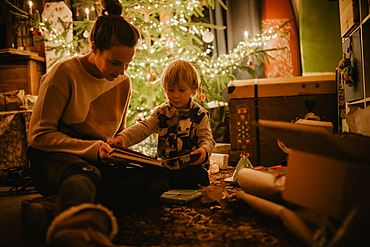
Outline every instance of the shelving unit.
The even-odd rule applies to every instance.
[[[344,88],[346,107],[351,108],[359,107],[363,109],[370,105],[370,17],[369,10],[370,0],[339,0],[340,7],[341,21],[342,44],[343,52],[348,58],[351,54],[351,62],[355,71],[354,76],[355,82],[355,86],[348,86],[347,84],[343,84]]]

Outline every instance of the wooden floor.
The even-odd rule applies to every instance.
[[[41,247],[45,243],[34,241],[25,234],[22,229],[21,218],[21,203],[23,200],[35,198],[40,196],[32,187],[27,189],[23,192],[19,193],[13,192],[9,193],[9,187],[0,187],[0,245],[6,247]]]

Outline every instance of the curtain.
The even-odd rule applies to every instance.
[[[227,51],[231,51],[237,46],[239,42],[244,40],[244,32],[247,31],[249,35],[253,36],[262,33],[261,14],[261,0],[226,0],[227,10],[223,9],[216,1],[215,9],[210,11],[210,19],[212,24],[221,25],[228,27],[224,30],[214,30],[215,37],[214,41],[215,51],[218,54],[224,54],[229,52]],[[250,79],[254,78],[245,71],[239,72],[239,70],[234,70],[233,73],[238,79]],[[262,63],[256,67],[258,77],[260,78],[264,77],[264,66]],[[247,61],[243,61],[243,65],[246,65]]]

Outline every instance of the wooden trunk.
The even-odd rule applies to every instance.
[[[265,78],[256,80],[241,80],[230,82],[228,86],[229,94],[229,112],[231,155],[230,157],[231,163],[235,165],[243,155],[247,155],[254,166],[273,166],[286,161],[287,156],[278,145],[276,140],[258,129],[255,124],[258,119],[276,120],[280,121],[293,122],[299,119],[305,119],[308,113],[313,113],[322,121],[333,122],[334,132],[337,132],[338,126],[338,111],[337,88],[335,80],[335,74],[329,74],[314,76],[303,76],[287,78]]]

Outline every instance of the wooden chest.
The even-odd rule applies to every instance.
[[[308,113],[323,121],[333,122],[334,131],[337,132],[338,126],[338,110],[337,89],[334,72],[328,74],[313,76],[303,76],[287,78],[266,78],[255,80],[239,80],[230,82],[228,86],[229,95],[229,115],[230,133],[231,153],[230,158],[231,164],[236,164],[244,154],[248,156],[254,166],[271,166],[279,164],[286,160],[286,155],[278,145],[277,140],[264,133],[257,128],[255,124],[258,119],[276,120],[280,121],[293,122],[299,119],[305,119]]]

